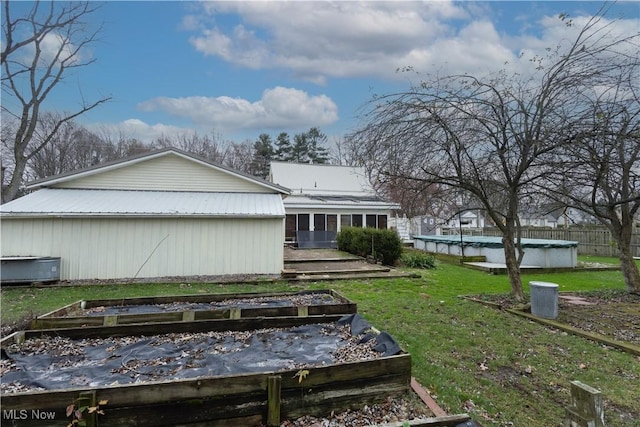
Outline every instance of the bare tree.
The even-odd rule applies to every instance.
[[[481,205],[485,213],[502,232],[506,264],[513,296],[521,301],[524,296],[519,267],[524,256],[519,218],[521,203],[532,189],[532,184],[545,175],[559,148],[571,143],[576,136],[577,124],[589,107],[578,94],[600,82],[618,62],[617,55],[637,34],[629,38],[614,38],[602,23],[606,5],[596,16],[589,20],[567,47],[559,46],[544,57],[530,58],[533,69],[529,77],[504,71],[485,77],[466,75],[434,76],[405,92],[376,97],[365,107],[363,127],[351,136],[357,143],[361,158],[383,178],[421,180],[425,186],[436,185],[451,187],[471,194]],[[572,23],[564,14],[561,18],[568,26]]]
[[[72,120],[61,123],[61,114],[46,112],[41,115],[35,135],[53,135],[50,142],[32,156],[25,175],[29,179],[39,179],[59,174],[92,166],[99,163],[114,159],[115,148],[95,134],[89,131]],[[58,131],[52,134],[52,130],[55,126],[59,126]]]
[[[84,57],[85,48],[95,42],[100,29],[92,30],[83,19],[96,11],[99,6],[92,2],[34,2],[27,16],[13,17],[9,0],[3,2],[4,14],[2,24],[3,34],[1,58],[3,103],[1,113],[17,120],[16,132],[7,143],[12,149],[11,176],[7,183],[3,181],[2,202],[9,201],[17,197],[27,165],[30,159],[52,141],[59,129],[67,122],[111,99],[106,96],[93,102],[83,100],[78,110],[60,115],[59,121],[50,130],[48,134],[36,135],[39,120],[44,110],[46,99],[70,72],[93,63],[94,59]]]
[[[174,137],[173,139],[169,137],[165,137],[155,140],[151,145],[152,148],[161,148],[174,147],[206,159],[219,163],[223,162],[229,150],[228,143],[223,142],[222,138],[219,134],[213,133],[209,135],[201,135],[196,132],[189,134],[182,134]]]
[[[333,147],[330,150],[330,160],[333,165],[356,166],[360,166],[361,162],[357,155],[357,149],[351,145],[352,140],[348,138],[342,138],[334,137]]]
[[[589,95],[593,95],[591,107],[581,121],[579,133],[572,144],[565,146],[562,154],[554,164],[554,173],[540,183],[540,193],[559,203],[593,216],[609,230],[616,243],[627,290],[640,294],[640,273],[633,257],[631,242],[635,218],[640,208],[640,88],[638,78],[640,74],[640,61],[637,57],[628,57],[628,62],[615,73],[611,73],[611,80],[607,86],[602,84]]]

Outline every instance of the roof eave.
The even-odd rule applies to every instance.
[[[148,218],[199,218],[222,219],[228,218],[235,219],[266,219],[270,218],[277,219],[281,219],[285,217],[285,213],[279,214],[261,214],[239,213],[217,214],[187,214],[183,213],[179,214],[161,213],[1,213],[0,218],[4,220],[17,219],[39,219],[88,218],[119,219],[126,218],[137,218],[141,219]]]

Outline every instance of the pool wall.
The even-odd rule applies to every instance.
[[[470,257],[484,256],[487,263],[505,264],[504,248],[501,237],[475,236],[466,236],[454,235],[452,236],[414,236],[414,247],[431,253]],[[577,264],[577,254],[578,242],[559,240],[531,239],[521,239],[525,254],[521,265],[534,266],[545,268],[575,268]]]

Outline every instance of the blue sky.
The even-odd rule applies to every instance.
[[[90,25],[104,25],[99,41],[83,54],[96,59],[95,63],[68,76],[46,102],[45,109],[73,111],[83,97],[88,100],[111,95],[113,100],[78,118],[77,122],[95,131],[119,134],[148,141],[159,136],[190,133],[215,134],[226,140],[255,140],[260,133],[277,134],[284,131],[294,134],[317,126],[333,139],[340,138],[356,126],[358,111],[373,95],[407,89],[422,76],[432,72],[487,74],[507,64],[525,69],[530,64],[517,58],[520,52],[537,53],[571,35],[570,30],[556,18],[560,12],[568,13],[578,24],[601,6],[600,2],[527,2],[452,2],[444,1],[344,2],[297,1],[291,2],[261,1],[192,2],[182,1],[108,1],[92,16]],[[615,5],[609,18],[622,18],[615,31],[636,33],[640,27],[640,2],[624,1]],[[411,66],[421,74],[398,73],[397,68]],[[30,1],[14,4],[15,10],[29,8]]]

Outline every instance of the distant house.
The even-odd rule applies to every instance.
[[[479,214],[479,210],[467,210],[450,218],[447,224],[448,227],[455,228],[481,228],[485,226],[485,218]]]
[[[147,278],[219,275],[279,275],[283,269],[284,207],[282,199],[290,191],[271,182],[256,178],[174,149],[166,149],[32,182],[27,186],[30,194],[0,206],[2,257],[32,256],[61,257],[60,280]]]
[[[284,198],[284,205],[286,214],[285,237],[287,242],[295,243],[302,247],[335,247],[335,235],[344,227],[350,226],[361,227],[388,228],[391,212],[400,207],[396,204],[388,202],[377,196],[363,169],[358,167],[317,164],[305,164],[281,162],[271,162],[269,180],[273,183],[290,189],[291,193]]]

